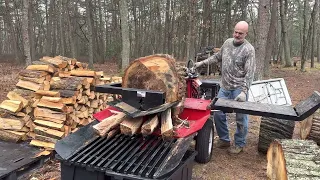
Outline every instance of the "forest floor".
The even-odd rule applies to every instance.
[[[213,152],[214,154],[212,160],[206,164],[199,164],[195,163],[193,171],[193,179],[197,180],[232,179],[266,179],[266,164],[267,166],[266,156],[258,153],[257,148],[260,122],[258,117],[251,116],[249,123],[249,131],[247,141],[247,145],[242,153],[235,156],[231,156],[224,150],[214,148]],[[312,69],[306,68],[307,72],[300,72],[299,68],[278,68],[275,66],[271,68],[270,78],[284,78],[293,104],[294,105],[311,95],[313,91],[320,91],[320,64],[316,64],[316,68]],[[18,72],[25,67],[8,63],[0,63],[0,103],[6,98],[6,94],[15,87],[18,80]],[[49,160],[45,165],[20,178],[21,179],[44,180],[44,179],[59,180],[60,178],[60,168],[59,163],[55,160]],[[109,63],[105,64],[95,64],[95,71],[102,70],[107,74],[114,75],[117,71],[117,65],[113,63]],[[231,138],[235,130],[235,123],[234,118],[230,118],[229,121]],[[299,130],[299,123],[296,123],[294,138],[298,138]],[[219,77],[202,77],[207,79]],[[310,63],[305,66],[310,68]]]

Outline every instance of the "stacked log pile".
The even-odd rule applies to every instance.
[[[32,138],[31,145],[53,149],[55,142],[74,131],[79,127],[87,124],[93,121],[93,114],[106,108],[106,102],[113,99],[108,94],[95,92],[90,89],[97,84],[102,84],[115,82],[121,82],[119,77],[111,78],[103,77],[103,72],[96,72],[87,69],[87,64],[79,62],[75,59],[57,56],[53,58],[49,57],[44,57],[30,65],[19,73],[19,79],[15,89],[11,91],[7,94],[8,100],[3,101],[0,105],[0,139],[15,142]]]

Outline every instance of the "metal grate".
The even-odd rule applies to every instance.
[[[110,170],[116,172],[125,174],[129,174],[139,176],[147,178],[152,178],[155,173],[162,165],[162,163],[166,158],[173,144],[177,140],[165,141],[160,138],[162,137],[153,136],[149,136],[145,138],[140,135],[133,136],[129,136],[118,134],[118,135],[110,139],[103,138],[99,137],[93,141],[73,155],[67,160],[70,162],[81,166],[88,167],[101,171],[105,171]]]

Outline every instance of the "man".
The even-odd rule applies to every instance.
[[[197,68],[205,64],[209,64],[213,63],[222,62],[221,83],[221,87],[217,96],[218,98],[233,99],[237,101],[248,101],[248,91],[253,79],[255,68],[255,52],[254,48],[245,38],[248,33],[248,23],[244,21],[239,21],[234,28],[233,38],[230,38],[225,41],[220,51],[207,59],[203,61],[195,63],[194,68]],[[230,147],[230,141],[227,121],[225,113],[219,111],[214,113],[214,119],[217,132],[219,139],[216,145],[220,148],[225,148],[229,147],[228,152],[232,154],[237,154],[241,152],[246,143],[246,138],[248,130],[248,115],[237,113],[236,115],[237,129],[234,138],[235,145]]]

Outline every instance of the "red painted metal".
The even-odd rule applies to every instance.
[[[93,117],[99,121],[100,122],[104,119],[109,117],[113,115],[114,113],[113,114],[110,110],[114,111],[118,111],[120,112],[119,110],[112,106],[109,106],[109,107],[99,112],[94,114]]]

